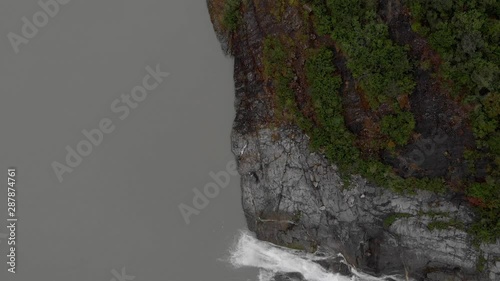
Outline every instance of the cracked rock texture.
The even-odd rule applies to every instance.
[[[243,135],[235,129],[232,136],[233,152],[237,156],[241,175],[242,201],[249,228],[256,233],[259,239],[285,246],[300,247],[307,251],[341,252],[350,264],[374,275],[407,274],[417,280],[476,280],[500,280],[499,267],[500,245],[482,245],[482,253],[471,244],[471,239],[465,231],[453,227],[430,230],[427,225],[435,219],[425,213],[446,212],[448,217],[467,222],[472,220],[472,213],[468,207],[453,202],[452,198],[442,197],[423,191],[411,196],[395,194],[387,189],[371,185],[359,176],[353,176],[347,186],[342,180],[335,166],[330,164],[324,157],[308,150],[308,137],[295,128],[264,128]],[[482,275],[476,269],[480,254],[486,259],[487,268]],[[400,213],[408,214],[397,219],[388,227],[383,222],[392,215]]]
[[[342,178],[336,167],[323,156],[310,150],[308,136],[294,126],[277,124],[273,121],[273,109],[271,95],[263,83],[261,54],[264,35],[278,28],[265,20],[265,15],[260,15],[252,7],[254,1],[248,1],[250,7],[244,14],[238,32],[229,38],[219,33],[224,49],[232,42],[231,52],[235,58],[235,102],[236,114],[232,134],[232,150],[238,160],[238,169],[241,176],[242,202],[249,229],[257,234],[257,238],[280,245],[311,252],[342,253],[348,262],[355,267],[375,275],[388,275],[395,274],[417,280],[500,280],[500,242],[474,247],[470,237],[462,227],[429,228],[428,224],[437,219],[446,221],[455,220],[464,222],[465,227],[474,218],[471,209],[451,196],[441,196],[425,191],[412,195],[395,194],[386,188],[372,185],[358,175],[351,175],[348,181]],[[347,270],[333,260],[330,264],[321,264],[329,270],[343,272]],[[275,276],[275,280],[303,280],[299,274]],[[285,33],[293,31],[294,25],[281,26]],[[210,10],[216,0],[208,0]],[[484,269],[481,273],[477,268],[482,262]],[[436,218],[441,212],[447,215]]]

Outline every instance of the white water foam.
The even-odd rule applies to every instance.
[[[336,273],[328,272],[321,266],[313,261],[323,260],[338,256],[342,257],[339,253],[325,257],[321,257],[295,250],[282,247],[256,239],[249,232],[243,231],[240,234],[236,243],[231,250],[229,261],[235,268],[246,267],[260,268],[259,281],[270,281],[277,272],[283,273],[300,272],[306,280],[311,281],[377,281],[394,280],[403,281],[403,279],[393,276],[375,277],[358,271],[351,267],[352,277],[344,276]]]

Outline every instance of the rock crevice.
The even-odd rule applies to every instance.
[[[425,191],[419,191],[413,195],[397,194],[383,187],[376,186],[357,175],[351,175],[348,185],[334,164],[330,163],[323,155],[311,151],[309,147],[309,137],[296,127],[274,122],[273,95],[267,90],[262,73],[262,44],[265,35],[275,32],[292,33],[296,26],[277,26],[269,19],[269,15],[259,13],[255,6],[262,5],[267,1],[249,0],[237,32],[229,33],[222,32],[218,22],[214,22],[215,29],[225,50],[231,44],[234,58],[235,101],[236,115],[231,136],[233,152],[237,159],[239,172],[241,176],[242,204],[250,230],[256,233],[258,239],[311,252],[315,251],[341,253],[351,265],[366,272],[377,275],[397,274],[419,280],[500,280],[500,243],[475,246],[464,228],[449,222],[455,219],[465,223],[473,221],[473,214],[470,208],[453,200],[452,195],[438,195]],[[300,276],[290,277],[277,275],[276,280],[302,280]],[[437,228],[429,227],[434,221],[445,221],[444,227]],[[328,269],[343,266],[333,263],[322,265]],[[209,8],[216,6],[217,0],[208,0]],[[478,261],[484,262],[484,270],[478,271]]]

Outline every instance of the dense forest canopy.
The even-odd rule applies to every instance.
[[[270,16],[274,16],[277,27],[286,15],[286,7],[294,7],[300,11],[303,22],[300,29],[285,35],[269,35],[263,42],[263,74],[275,96],[275,109],[278,122],[286,122],[297,125],[309,135],[314,149],[323,153],[344,172],[348,181],[348,175],[358,173],[375,183],[398,192],[413,192],[419,188],[435,192],[459,194],[475,208],[478,217],[473,225],[465,226],[455,220],[452,227],[466,227],[478,242],[493,242],[500,237],[500,47],[500,2],[495,0],[400,0],[279,0],[271,7]],[[437,173],[426,173],[419,164],[402,168],[395,159],[399,159],[427,135],[431,135],[426,126],[424,115],[443,115],[436,125],[451,140],[454,135],[460,149],[439,152],[449,159],[448,170]],[[231,36],[240,27],[247,0],[227,0],[222,2],[221,29]],[[437,109],[429,109],[434,104],[424,102],[431,99],[442,106]],[[352,120],[353,108],[361,121]],[[439,222],[435,227],[451,226]],[[353,97],[359,98],[361,102],[355,103]]]

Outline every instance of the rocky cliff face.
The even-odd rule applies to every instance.
[[[473,218],[473,213],[467,205],[450,195],[441,196],[423,191],[413,195],[396,194],[383,187],[375,186],[355,174],[347,181],[342,178],[336,167],[323,156],[309,150],[309,137],[296,127],[275,122],[272,97],[265,84],[262,74],[262,41],[266,34],[274,32],[293,33],[301,21],[294,21],[294,15],[285,13],[286,23],[278,27],[255,9],[255,2],[263,3],[267,1],[250,1],[237,32],[231,33],[223,31],[215,17],[215,10],[222,1],[208,0],[215,29],[226,51],[229,45],[235,59],[236,113],[232,136],[232,150],[237,158],[241,175],[242,201],[249,228],[256,233],[257,238],[277,244],[306,251],[341,252],[354,267],[375,275],[398,274],[404,278],[420,280],[500,280],[500,242],[493,244],[473,245],[472,240],[464,229]],[[334,271],[346,271],[333,262],[322,266]],[[296,280],[281,275],[277,280]]]
[[[412,196],[403,196],[369,184],[361,177],[353,176],[348,186],[343,182],[334,165],[329,164],[323,156],[309,152],[308,137],[295,128],[262,128],[251,132],[243,133],[235,129],[232,136],[233,150],[239,161],[239,171],[242,176],[243,206],[250,229],[256,233],[258,238],[281,245],[312,251],[341,252],[353,266],[374,274],[399,274],[420,280],[474,280],[500,280],[499,245],[482,245],[480,250],[473,246],[466,232],[458,227],[431,230],[429,226],[436,217],[432,214],[446,213],[446,220],[459,219],[463,221],[471,220],[471,211],[465,206],[454,202],[453,198],[437,196],[428,192],[421,192]],[[478,262],[484,259],[486,269],[482,275],[477,270]],[[240,98],[237,103],[238,110],[249,110],[243,107]]]

